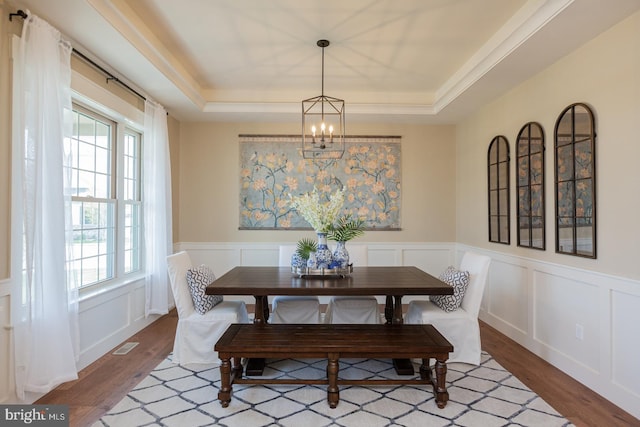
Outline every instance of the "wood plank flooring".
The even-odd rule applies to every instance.
[[[38,404],[68,404],[70,408],[70,426],[75,427],[90,426],[118,402],[140,381],[171,352],[178,314],[174,310],[126,341],[140,342],[128,355],[118,356],[109,353],[80,372],[78,380],[63,384],[37,401]],[[497,361],[578,427],[640,426],[640,421],[530,352],[493,328],[481,322],[482,347],[492,355]]]

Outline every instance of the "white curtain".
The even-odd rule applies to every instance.
[[[148,99],[145,103],[145,113],[143,151],[144,166],[143,175],[144,189],[143,194],[146,273],[146,294],[145,315],[154,314],[167,314],[169,305],[169,290],[166,257],[172,253],[172,231],[171,176],[167,121],[167,113],[162,106]]]
[[[71,230],[70,192],[69,163],[70,154],[64,142],[71,132],[70,66],[71,45],[61,39],[60,33],[46,22],[30,13],[24,24],[19,50],[15,55],[14,70],[14,121],[12,223],[14,249],[19,248],[12,256],[12,276],[14,287],[12,302],[12,320],[14,327],[16,390],[19,399],[25,400],[25,392],[45,393],[64,382],[77,379],[78,335],[77,289],[71,276],[67,274],[67,257],[71,241],[65,237]]]

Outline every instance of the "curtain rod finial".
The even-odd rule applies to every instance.
[[[22,9],[18,10],[14,13],[10,13],[9,16],[9,20],[12,21],[14,16],[20,17],[24,19],[26,19],[28,16]]]

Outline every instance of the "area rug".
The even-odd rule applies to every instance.
[[[223,409],[217,399],[220,377],[218,367],[210,365],[179,366],[173,363],[170,356],[161,363],[120,402],[93,426],[126,427],[153,426],[182,427],[205,426],[248,427],[274,426],[291,427],[339,426],[344,427],[388,427],[463,426],[474,427],[511,426],[540,427],[573,426],[570,422],[501,366],[488,353],[483,353],[481,366],[453,363],[448,364],[447,383],[450,399],[444,409],[437,408],[430,386],[415,385],[363,387],[359,386],[341,386],[338,408],[330,409],[327,402],[326,386],[300,385],[234,385],[230,406]],[[269,360],[264,375],[269,377],[312,378],[325,378],[326,360],[287,359],[282,360]],[[345,378],[397,378],[390,360],[371,359],[346,359],[340,361],[340,377]]]

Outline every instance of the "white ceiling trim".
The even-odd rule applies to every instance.
[[[530,0],[478,51],[435,92],[435,100],[432,104],[418,105],[378,104],[349,104],[349,114],[376,115],[383,114],[392,115],[434,116],[453,102],[537,32],[575,0]],[[247,103],[219,102],[206,99],[206,92],[195,80],[170,51],[166,49],[153,32],[123,0],[87,0],[90,4],[148,60],[165,76],[201,111],[207,113],[274,113],[287,114],[300,113],[300,105],[296,103]]]
[[[435,113],[439,112],[455,100],[479,80],[547,24],[551,20],[571,4],[575,0],[530,0],[477,52],[440,88],[436,91],[435,102]]]
[[[301,103],[242,103],[220,102],[207,102],[202,112],[217,113],[269,113],[292,114],[301,114]],[[434,115],[436,112],[433,105],[370,104],[347,104],[345,108],[348,110],[348,114],[358,114],[367,115],[371,114],[380,115],[380,114],[391,115],[409,116]]]
[[[203,95],[203,89],[181,64],[177,59],[157,38],[149,28],[126,3],[121,0],[88,0],[89,4],[97,10],[104,19],[124,37],[155,67],[164,75],[186,96],[201,110],[205,107],[206,101]]]
[[[203,108],[203,112],[218,113],[280,113],[284,114],[293,113],[301,113],[301,104],[297,103],[245,103],[223,102],[207,102]]]

